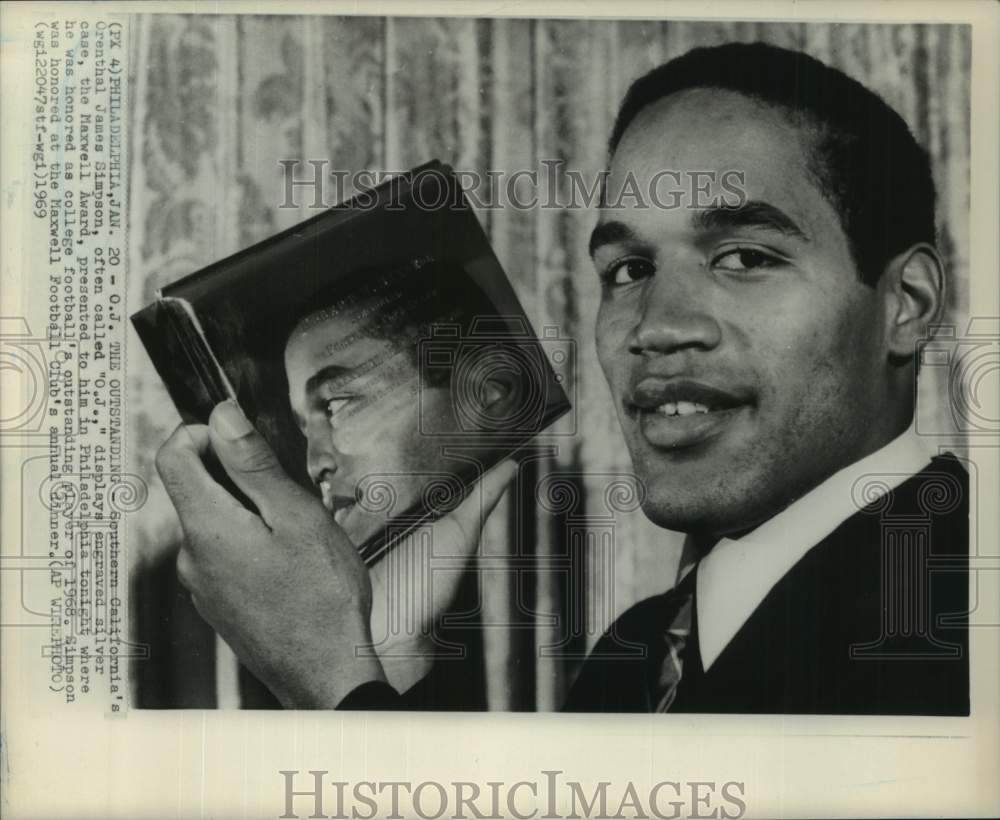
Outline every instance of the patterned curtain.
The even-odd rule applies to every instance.
[[[602,168],[611,121],[628,83],[650,68],[697,45],[760,40],[807,51],[871,86],[902,114],[932,156],[939,193],[940,244],[951,274],[948,321],[964,326],[968,303],[969,31],[961,26],[421,18],[140,15],[131,29],[130,306],[133,311],[153,299],[156,288],[315,214],[306,195],[300,208],[284,208],[280,159],[324,159],[336,170],[403,170],[435,157],[464,170],[542,169],[541,160],[560,160],[586,174]],[[671,586],[680,539],[646,522],[622,481],[631,471],[591,337],[598,292],[585,247],[595,214],[569,209],[483,209],[478,213],[537,331],[549,326],[575,345],[571,385],[576,408],[553,448],[540,450],[519,497],[506,500],[486,530],[480,586],[485,628],[487,697],[492,709],[557,709],[580,657],[610,621],[632,603]],[[150,502],[129,537],[133,567],[133,630],[153,645],[153,657],[135,668],[136,706],[210,706],[231,703],[222,693],[233,670],[173,581],[172,557],[180,536],[177,522],[155,476],[152,455],[178,420],[141,347],[133,340],[130,359],[129,424],[133,467],[152,487]],[[951,427],[935,374],[924,380],[920,413],[940,428]],[[519,548],[542,572],[520,573],[505,570],[504,557]],[[264,705],[245,691],[243,705]]]

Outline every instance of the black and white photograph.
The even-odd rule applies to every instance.
[[[418,708],[601,711],[968,715],[968,474],[960,455],[918,435],[917,402],[934,430],[951,420],[933,367],[919,374],[921,349],[937,324],[966,315],[967,188],[969,32],[961,26],[730,25],[326,17],[313,54],[326,71],[305,69],[311,37],[300,20],[260,17],[235,21],[236,102],[257,113],[233,134],[236,155],[251,155],[232,217],[245,237],[257,218],[261,235],[282,215],[266,197],[347,217],[350,247],[290,228],[309,264],[265,247],[239,257],[255,278],[245,283],[223,262],[227,284],[208,294],[214,267],[190,280],[213,306],[205,328],[259,382],[254,431],[238,447],[264,447],[270,430],[295,457],[263,470],[264,451],[226,449],[232,405],[202,404],[198,426],[147,446],[184,530],[133,593],[146,618],[135,619],[136,637],[159,651],[134,664],[140,706],[260,706],[267,697],[238,670],[219,680],[228,646],[281,706],[301,708],[405,708],[414,676]],[[563,431],[528,405],[553,384],[517,391],[495,380],[438,391],[428,361],[411,378],[391,370],[408,332],[387,320],[382,343],[328,347],[346,335],[323,316],[328,301],[311,286],[354,265],[368,282],[401,247],[448,241],[452,197],[431,182],[416,200],[384,206],[397,222],[361,228],[364,208],[338,205],[336,182],[432,159],[419,150],[447,158],[469,181],[468,196],[537,326],[554,327],[576,403]],[[328,657],[332,633],[368,639],[366,610],[311,624],[300,611],[357,571],[353,554],[332,558],[328,577],[299,556],[321,504],[281,493],[285,475],[304,471],[334,519],[322,538],[359,544],[384,515],[364,490],[406,495],[387,475],[417,491],[436,474],[450,476],[449,443],[427,429],[428,398],[437,392],[459,406],[470,396],[508,398],[498,420],[525,408],[537,434],[507,497],[509,523],[493,537],[503,551],[483,556],[471,525],[466,543],[438,548],[430,526],[425,554],[370,568],[371,580],[340,593],[390,615],[383,647],[419,666],[396,687],[370,653],[359,659],[348,640],[342,664],[308,665],[285,656]],[[142,142],[169,171],[173,144],[179,173],[198,156],[198,138],[231,112],[212,110],[199,122],[156,121],[169,96],[187,93],[178,73],[185,50],[219,49],[220,27],[203,19],[150,17],[135,34],[148,37],[148,123]],[[283,591],[277,602],[222,580],[245,572],[253,531],[242,532],[198,457],[216,460],[281,544],[287,567],[267,566],[255,583]],[[148,237],[182,211],[218,202],[219,188],[159,191],[166,173],[147,176]],[[476,304],[449,282],[431,290],[414,271],[414,291],[385,303],[384,313],[426,295],[428,305]],[[458,556],[477,578],[457,611],[448,612]],[[365,375],[309,384],[344,355]],[[507,344],[480,351],[481,373],[506,371]],[[226,319],[242,298],[265,304],[262,316]],[[520,634],[495,648],[480,634],[486,624]],[[592,71],[605,48],[620,92]],[[414,347],[439,337],[444,318],[413,333]],[[287,298],[301,326],[291,331],[273,309]],[[367,66],[367,84],[336,69],[342,59]],[[192,88],[222,82],[219,69],[185,79]],[[275,371],[267,346],[284,348],[285,385]],[[203,554],[225,534],[233,540],[232,556]],[[500,488],[486,484],[477,515],[495,506]],[[420,685],[427,665],[436,666],[436,696]],[[479,571],[506,575],[502,597]],[[406,412],[398,434],[376,419]],[[171,369],[191,367],[173,350],[161,353]],[[323,103],[308,121],[302,107],[311,95]],[[287,535],[264,511],[291,516]],[[177,88],[160,89],[152,77],[178,77]],[[293,645],[275,624],[296,625]],[[466,653],[441,632],[450,623]],[[367,111],[385,113],[379,132]],[[933,98],[949,82],[960,93]],[[536,71],[515,71],[530,56]],[[912,61],[932,49],[920,71]]]
[[[33,692],[32,721],[70,713],[110,733],[93,754],[92,798],[112,816],[289,817],[517,817],[988,816],[997,810],[999,572],[996,504],[1000,328],[996,270],[997,8],[987,3],[833,3],[623,4],[621,12],[586,3],[516,4],[107,4],[4,8],[4,163],[3,454],[5,720],[16,707],[11,692]],[[38,790],[43,746],[25,747],[24,728],[2,744],[13,816],[89,816]],[[128,786],[103,785],[139,766]]]

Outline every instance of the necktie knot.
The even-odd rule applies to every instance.
[[[691,567],[675,587],[664,595],[662,643],[659,648],[663,658],[658,666],[652,685],[652,702],[656,712],[667,712],[673,704],[683,672],[684,654],[692,629],[696,567]]]

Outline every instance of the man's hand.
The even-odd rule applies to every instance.
[[[483,526],[517,472],[517,463],[507,459],[486,472],[469,494],[454,510],[432,524],[432,538],[428,540],[424,528],[401,539],[381,561],[371,568],[373,599],[371,625],[375,646],[388,681],[401,693],[408,689],[429,672],[438,648],[435,639],[438,618],[451,605],[471,557],[478,546]]]
[[[355,548],[316,498],[289,478],[281,468],[273,452],[234,403],[225,402],[216,407],[207,426],[180,426],[157,454],[157,466],[185,530],[186,542],[178,557],[178,573],[200,613],[230,645],[243,662],[289,708],[334,708],[353,688],[367,681],[386,680],[385,669],[371,650],[372,581]],[[478,542],[483,515],[492,509],[512,474],[511,464],[493,471],[489,485],[433,526],[449,544],[449,554],[470,555]],[[392,683],[400,689],[410,685],[426,666],[419,663],[418,654],[395,642]],[[259,510],[259,515],[249,512],[208,474],[202,459],[213,451],[232,480]],[[434,606],[446,605],[455,585],[446,572],[436,588]],[[501,484],[497,474],[507,475]]]

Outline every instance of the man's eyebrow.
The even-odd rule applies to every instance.
[[[349,376],[353,373],[353,369],[339,365],[335,365],[331,364],[324,367],[318,371],[306,381],[304,389],[307,397],[311,397],[318,391],[320,387],[332,381],[341,380],[346,381]]]
[[[778,208],[760,200],[749,200],[737,208],[713,207],[695,212],[693,219],[694,227],[704,232],[709,232],[735,228],[761,228],[776,231],[809,242],[808,237],[794,220]]]
[[[588,249],[592,258],[597,251],[602,245],[629,242],[647,246],[628,225],[619,221],[610,221],[600,223],[594,228],[590,237]]]

